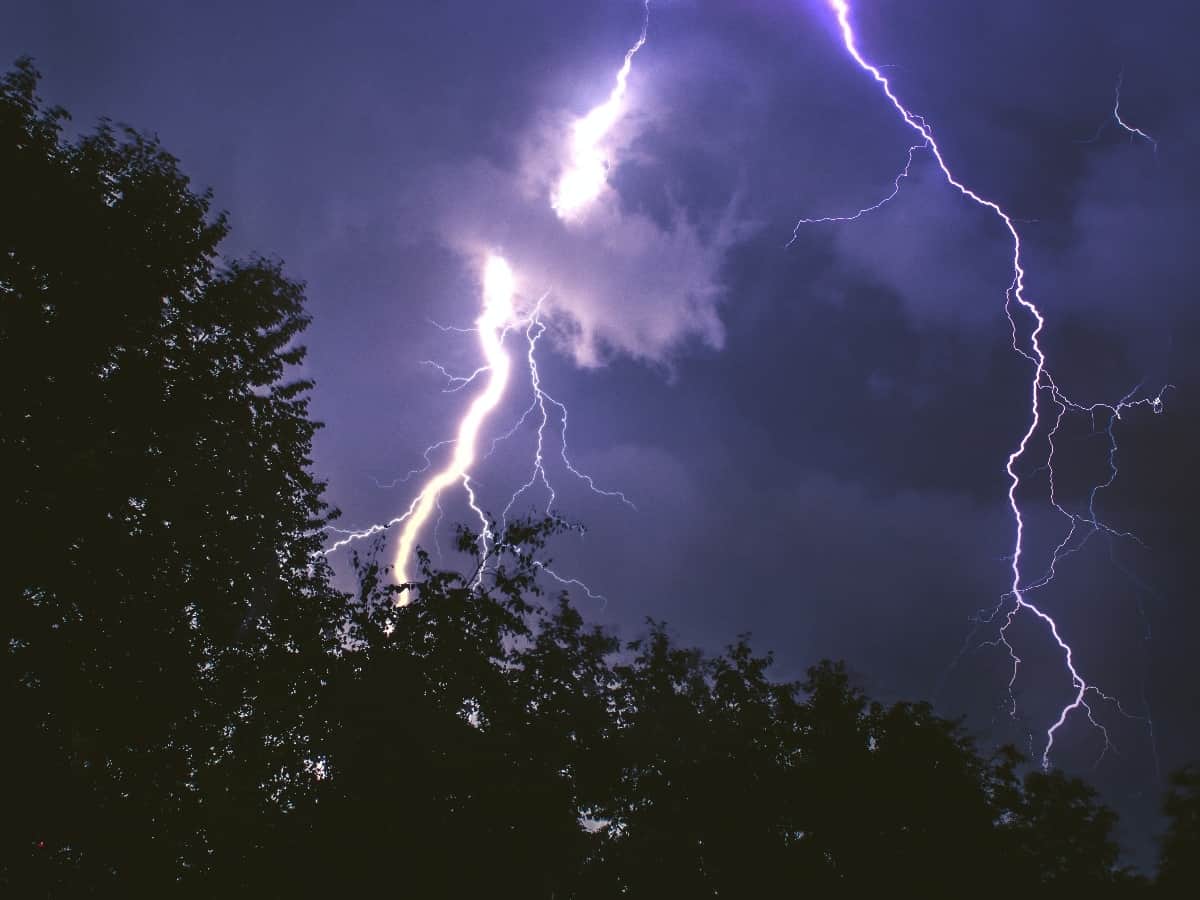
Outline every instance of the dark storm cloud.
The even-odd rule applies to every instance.
[[[850,213],[887,195],[914,136],[842,50],[824,3],[813,0],[653,3],[649,42],[635,61],[629,106],[600,216],[582,231],[563,228],[545,202],[564,125],[602,100],[641,22],[638,2],[303,4],[29,4],[0,13],[0,53],[32,52],[46,73],[43,94],[74,109],[80,128],[102,113],[152,129],[232,214],[235,248],[275,251],[309,284],[314,410],[326,423],[317,462],[349,524],[388,519],[411,494],[375,487],[418,465],[425,444],[448,437],[464,395],[444,395],[426,357],[467,372],[476,367],[475,346],[426,323],[468,324],[478,311],[478,249],[503,248],[532,293],[555,289],[561,342],[543,361],[543,378],[570,407],[575,461],[638,502],[640,513],[591,494],[558,470],[559,508],[591,531],[554,549],[562,572],[583,577],[610,600],[587,608],[630,633],[644,615],[668,616],[685,638],[716,644],[752,629],[793,674],[818,655],[847,655],[875,690],[891,696],[932,696],[998,741],[1036,735],[1065,686],[1045,638],[1028,632],[1030,674],[1017,685],[1026,721],[1013,723],[1001,709],[1009,673],[1003,653],[970,652],[951,670],[975,610],[992,606],[1008,585],[1005,459],[1027,424],[1029,366],[1011,351],[1003,306],[1009,248],[996,220],[952,192],[923,153],[893,204],[859,223],[806,226],[786,251],[796,218]],[[1065,564],[1060,588],[1040,593],[1079,645],[1089,676],[1154,713],[1161,762],[1173,766],[1196,747],[1194,567],[1200,368],[1194,216],[1199,202],[1200,82],[1186,70],[1195,15],[1186,3],[858,2],[862,49],[883,65],[908,104],[930,121],[955,172],[1020,219],[1032,295],[1049,315],[1045,338],[1057,380],[1084,402],[1116,398],[1139,382],[1177,384],[1161,417],[1140,409],[1119,422],[1121,478],[1101,495],[1101,512],[1119,528],[1137,528],[1150,549],[1095,539]],[[1135,826],[1150,820],[1156,791],[1146,729],[1127,721],[1098,775]],[[1062,499],[1077,510],[1108,465],[1103,422],[1074,426],[1061,440]],[[1045,502],[1044,442],[1036,441],[1028,468],[1032,571],[1041,571],[1064,524]],[[528,470],[519,440],[480,471],[481,496],[495,510]],[[1158,153],[1108,123],[1118,73],[1124,71],[1123,114],[1159,140]],[[1064,734],[1062,764],[1090,766],[1096,736],[1075,722]],[[505,427],[522,409],[518,395],[496,418]]]

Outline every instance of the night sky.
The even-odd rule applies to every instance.
[[[1031,365],[1013,351],[1004,308],[1012,244],[997,219],[952,191],[923,151],[893,202],[853,223],[804,225],[788,247],[797,218],[846,215],[886,197],[916,137],[848,54],[824,0],[656,0],[612,144],[608,189],[584,226],[565,227],[547,204],[569,123],[603,100],[642,20],[638,0],[342,3],[51,2],[7,4],[0,14],[0,57],[32,54],[43,73],[42,96],[73,111],[73,129],[88,130],[102,114],[156,134],[232,219],[228,254],[277,254],[308,287],[313,415],[324,423],[314,459],[347,528],[388,519],[407,506],[420,481],[394,482],[419,465],[425,445],[451,437],[472,389],[449,395],[430,358],[459,373],[480,365],[475,339],[430,324],[468,326],[478,313],[481,251],[504,253],[527,300],[549,291],[550,329],[540,349],[543,386],[569,407],[571,459],[602,487],[625,491],[637,513],[552,466],[558,511],[589,529],[552,546],[557,572],[585,580],[605,601],[574,595],[584,613],[632,638],[646,616],[667,619],[683,640],[716,649],[742,631],[777,655],[776,676],[795,677],[819,657],[845,657],[867,691],[882,700],[931,698],[943,714],[964,716],[985,747],[1012,740],[1036,757],[1072,686],[1045,629],[1020,617],[1009,633],[1023,661],[1009,716],[1009,661],[993,626],[971,624],[1007,591],[1013,535],[1004,463],[1028,425]],[[1194,217],[1200,205],[1200,80],[1188,67],[1198,17],[1188,2],[858,0],[854,17],[863,53],[881,65],[907,106],[927,118],[955,175],[1011,212],[1022,234],[1028,294],[1047,316],[1043,342],[1058,385],[1083,405],[1166,391],[1163,413],[1133,408],[1117,424],[1119,477],[1095,501],[1103,521],[1143,542],[1096,533],[1058,566],[1058,580],[1032,597],[1057,619],[1084,676],[1121,701],[1129,717],[1100,701],[1093,705],[1115,748],[1078,713],[1059,734],[1053,762],[1092,780],[1123,816],[1122,841],[1144,854],[1165,772],[1198,754],[1200,677],[1195,651],[1200,438],[1200,266]],[[1057,497],[1067,510],[1085,513],[1090,487],[1109,479],[1107,416],[1066,418],[1055,449]],[[1021,464],[1030,581],[1042,574],[1069,523],[1048,504],[1044,429]],[[530,471],[534,435],[523,430],[475,471],[482,504],[496,514]],[[511,396],[484,431],[491,438],[507,430],[530,400],[520,369]],[[459,492],[448,496],[441,543],[469,516]],[[1134,139],[1112,119],[1115,85],[1122,72],[1121,115],[1159,143]],[[534,491],[517,504],[522,512],[547,501]]]

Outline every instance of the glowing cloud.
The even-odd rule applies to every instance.
[[[606,101],[577,121],[572,130],[569,162],[551,196],[551,206],[562,220],[571,221],[582,216],[604,189],[609,162],[601,144],[621,116],[634,54],[646,43],[649,18],[649,0],[645,0],[645,13],[640,37],[626,52],[623,63],[616,76],[616,82]]]

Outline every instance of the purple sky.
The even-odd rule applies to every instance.
[[[71,108],[80,129],[104,115],[155,133],[232,217],[231,253],[276,253],[308,285],[314,414],[325,423],[315,460],[348,527],[389,518],[409,503],[415,483],[379,488],[417,465],[425,445],[449,437],[470,393],[446,395],[426,357],[467,372],[479,364],[472,336],[445,334],[426,320],[466,326],[478,312],[478,262],[465,248],[485,244],[506,253],[528,293],[555,292],[556,326],[541,358],[545,386],[570,407],[573,460],[604,486],[625,490],[641,511],[593,495],[559,470],[557,509],[590,529],[555,546],[558,571],[585,579],[608,603],[577,599],[584,611],[632,636],[645,616],[668,619],[684,640],[714,647],[747,630],[790,677],[821,656],[845,657],[875,696],[935,698],[943,714],[963,714],[985,744],[1041,738],[1070,687],[1043,631],[1020,624],[1013,631],[1026,665],[1017,684],[1018,720],[1006,715],[1006,655],[988,647],[957,657],[975,611],[993,606],[1007,587],[1012,525],[1006,514],[1004,460],[1027,425],[1029,367],[1011,350],[1003,306],[1010,246],[996,221],[952,192],[923,153],[893,204],[853,224],[806,226],[786,250],[796,218],[849,213],[886,195],[914,137],[846,53],[821,0],[664,0],[653,5],[648,43],[636,58],[603,215],[585,229],[566,230],[543,201],[564,125],[602,100],[642,18],[637,0],[356,3],[45,2],[8,5],[0,15],[0,56],[35,55],[45,99]],[[1185,68],[1197,15],[1184,2],[1066,4],[859,0],[856,19],[863,50],[885,69],[909,107],[927,117],[955,173],[1020,219],[1030,294],[1048,315],[1045,343],[1059,385],[1088,404],[1174,383],[1162,416],[1135,410],[1118,424],[1120,478],[1097,501],[1104,519],[1147,545],[1094,536],[1037,599],[1058,618],[1084,672],[1155,727],[1102,710],[1118,749],[1093,769],[1101,739],[1078,718],[1062,731],[1056,763],[1092,778],[1125,816],[1126,841],[1143,846],[1161,787],[1154,756],[1166,770],[1198,754],[1197,541],[1200,376],[1194,212],[1200,204],[1200,80]],[[1075,511],[1107,473],[1106,423],[1075,418],[1058,441],[1059,498]],[[1030,573],[1044,567],[1064,525],[1046,500],[1043,438],[1026,464]],[[529,471],[530,434],[515,439],[478,471],[482,502],[496,513]],[[1158,139],[1158,152],[1111,123],[1114,83],[1123,70],[1122,115]],[[488,433],[505,431],[529,398],[514,395]],[[447,498],[447,520],[467,520],[458,498]]]

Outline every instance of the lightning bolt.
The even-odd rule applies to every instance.
[[[1107,126],[1114,122],[1129,135],[1131,142],[1138,137],[1151,145],[1156,156],[1159,148],[1158,141],[1145,131],[1130,124],[1122,118],[1120,110],[1121,94],[1125,73],[1121,71],[1118,76],[1114,91],[1113,108],[1108,118],[1098,128],[1092,138],[1082,143],[1093,143],[1099,140]]]
[[[1022,660],[1009,639],[1009,630],[1018,616],[1031,616],[1041,623],[1060,652],[1073,694],[1046,731],[1041,761],[1048,768],[1056,737],[1073,713],[1081,711],[1103,737],[1105,752],[1112,746],[1107,729],[1096,717],[1090,702],[1100,699],[1132,719],[1116,699],[1085,680],[1070,644],[1062,636],[1060,626],[1050,614],[1029,599],[1030,593],[1049,584],[1062,557],[1080,548],[1072,542],[1079,527],[1089,528],[1088,535],[1102,530],[1112,536],[1130,536],[1101,523],[1096,513],[1096,496],[1113,483],[1117,475],[1115,425],[1124,411],[1144,406],[1161,413],[1165,388],[1155,396],[1134,400],[1132,392],[1117,403],[1084,405],[1068,399],[1052,378],[1040,340],[1046,322],[1043,313],[1026,294],[1021,237],[1014,218],[1000,204],[975,192],[953,174],[926,120],[905,107],[881,69],[863,56],[853,27],[849,0],[826,0],[838,23],[843,46],[858,67],[870,76],[904,123],[918,135],[921,141],[909,149],[907,165],[895,179],[892,192],[877,203],[849,215],[799,220],[790,245],[804,224],[852,221],[880,208],[896,196],[913,163],[913,154],[922,148],[929,153],[948,185],[970,202],[988,211],[1001,222],[1012,240],[1012,278],[1005,292],[1005,310],[1012,332],[1013,348],[1034,366],[1029,384],[1030,410],[1029,424],[1004,464],[1009,483],[1007,498],[1014,526],[1010,589],[985,621],[993,621],[1003,613],[1003,624],[993,645],[1005,647],[1013,664],[1009,688],[1010,701]],[[1069,532],[1053,553],[1047,574],[1030,584],[1021,570],[1025,553],[1025,517],[1017,495],[1023,484],[1018,468],[1043,422],[1042,396],[1046,395],[1057,410],[1048,436],[1049,452],[1045,466],[1050,474],[1051,505],[1070,520]],[[1069,513],[1059,502],[1054,492],[1053,469],[1054,439],[1067,412],[1107,416],[1110,477],[1090,490],[1087,515]],[[1120,114],[1120,83],[1118,79],[1112,117],[1124,130],[1157,146],[1153,137],[1123,121]],[[1034,323],[1024,348],[1019,340],[1014,304],[1026,312]]]
[[[406,483],[412,478],[417,475],[423,474],[434,466],[430,455],[435,451],[443,447],[454,443],[456,439],[447,439],[433,444],[426,448],[422,455],[424,462],[423,466],[408,471],[405,475],[394,478],[389,482],[385,483],[376,478],[371,478],[379,489],[394,489],[398,484]]]
[[[483,311],[475,323],[479,333],[480,345],[487,364],[476,372],[487,370],[489,377],[485,389],[472,401],[458,428],[454,452],[450,463],[428,481],[409,509],[398,543],[395,560],[396,579],[401,585],[408,582],[408,567],[419,531],[425,524],[436,505],[441,492],[452,484],[461,481],[468,493],[472,508],[479,512],[470,483],[469,470],[474,462],[479,432],[486,418],[503,398],[510,376],[512,361],[503,348],[503,336],[514,318],[515,279],[510,266],[503,257],[491,255],[486,262],[483,279]]]
[[[438,442],[427,447],[423,454],[427,466],[412,471],[396,481],[401,482],[426,471],[432,466],[430,454],[443,446],[454,445],[454,452],[449,463],[429,479],[404,513],[387,522],[356,531],[328,529],[343,536],[323,552],[328,555],[355,541],[370,537],[397,525],[402,525],[395,562],[397,581],[402,585],[408,582],[408,567],[418,533],[439,503],[441,493],[454,482],[461,482],[467,492],[470,505],[483,519],[487,536],[486,519],[476,504],[468,470],[474,462],[479,432],[487,417],[502,400],[510,375],[511,361],[503,346],[504,338],[514,319],[515,278],[505,258],[492,254],[486,261],[483,274],[483,309],[471,331],[477,333],[486,363],[467,379],[456,379],[437,363],[431,363],[452,381],[465,381],[464,387],[485,371],[490,375],[486,388],[473,400],[459,425],[455,438]],[[409,601],[402,593],[396,602],[402,606]]]
[[[803,225],[834,223],[844,223],[854,221],[885,206],[899,194],[902,181],[909,177],[914,160],[914,154],[928,146],[928,141],[909,147],[906,164],[893,181],[893,190],[887,195],[876,203],[860,209],[850,215],[830,216],[815,218],[802,218],[798,220],[793,230],[792,236],[784,248],[790,248],[798,239]]]
[[[545,469],[544,449],[546,440],[546,430],[550,425],[549,407],[553,407],[558,414],[559,430],[559,455],[564,467],[569,473],[585,483],[591,491],[603,496],[617,499],[636,512],[636,507],[623,492],[599,488],[592,477],[577,469],[569,458],[567,443],[568,410],[566,406],[548,393],[542,386],[536,355],[537,344],[547,327],[540,317],[543,296],[529,318],[525,333],[527,344],[526,359],[534,398],[512,429],[495,440],[488,455],[495,451],[496,445],[512,436],[536,410],[539,419],[536,431],[536,444],[533,467],[529,479],[514,491],[502,512],[502,524],[507,522],[507,518],[518,499],[539,482],[545,487],[548,496],[545,512],[550,516],[557,495]]]
[[[1114,103],[1112,117],[1115,122],[1133,138],[1139,137],[1150,144],[1157,154],[1158,144],[1157,140],[1141,129],[1131,125],[1122,118],[1120,111],[1120,99],[1124,73],[1119,74],[1114,93]]]
[[[459,377],[431,359],[422,361],[446,379],[445,393],[459,393],[486,376],[486,384],[470,403],[453,438],[430,445],[423,453],[425,465],[386,485],[392,487],[432,468],[431,453],[445,446],[453,446],[452,458],[424,484],[405,512],[389,521],[360,530],[327,529],[342,536],[324,551],[327,555],[355,541],[401,525],[394,561],[396,583],[407,586],[416,542],[435,509],[442,515],[441,494],[456,484],[461,484],[469,506],[480,522],[479,542],[484,553],[495,536],[476,494],[470,471],[476,462],[481,431],[506,394],[514,361],[503,345],[510,331],[523,331],[527,346],[525,358],[534,399],[511,428],[493,440],[485,458],[521,428],[536,411],[538,418],[532,475],[514,491],[501,513],[503,525],[519,499],[540,482],[548,494],[546,512],[549,516],[557,495],[545,466],[545,450],[552,408],[558,425],[558,454],[564,468],[593,492],[637,509],[623,492],[599,488],[592,477],[578,469],[570,459],[567,446],[568,408],[543,388],[536,358],[537,344],[547,329],[541,309],[549,293],[543,295],[524,319],[515,311],[516,278],[506,258],[492,253],[483,270],[483,310],[471,329],[430,323],[444,332],[477,333],[484,362],[469,375]],[[647,41],[650,1],[645,0],[641,35],[627,51],[607,99],[573,124],[567,163],[549,202],[563,223],[579,220],[606,188],[609,160],[602,143],[622,115],[633,58]],[[534,564],[561,585],[580,587],[590,599],[606,600],[579,579],[562,576],[540,560]],[[404,592],[397,595],[396,605],[406,605],[411,598]],[[485,574],[482,563],[474,581],[476,585]]]
[[[615,83],[607,99],[575,123],[572,132],[569,152],[570,160],[551,196],[551,205],[560,218],[567,221],[578,219],[594,202],[606,186],[609,161],[602,147],[602,141],[610,132],[621,116],[634,56],[646,43],[649,23],[650,1],[645,0],[643,23],[639,38],[626,52],[622,65],[617,73]]]

